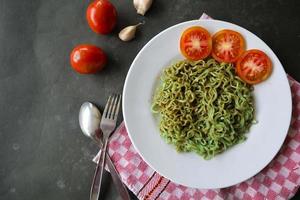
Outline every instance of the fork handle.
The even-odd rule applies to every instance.
[[[119,193],[122,200],[129,200],[131,199],[127,189],[125,185],[124,185],[118,172],[114,164],[109,155],[106,151],[106,157],[105,161],[111,174],[111,176],[116,187],[116,189]],[[99,139],[98,144],[99,142],[99,149],[101,149],[103,145],[102,143],[102,139]],[[102,131],[101,134],[102,136]]]
[[[111,175],[112,178],[117,190],[119,193],[122,200],[129,200],[131,199],[129,195],[128,191],[122,181],[121,178],[118,173],[112,161],[109,156],[110,155],[106,155],[106,162],[110,171]]]
[[[103,174],[105,164],[106,152],[108,144],[108,138],[103,138],[103,145],[101,149],[100,157],[98,162],[94,176],[92,185],[90,193],[90,200],[98,200],[99,198],[100,193],[101,189],[101,186]]]

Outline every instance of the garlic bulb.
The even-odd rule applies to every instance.
[[[138,14],[145,15],[145,14],[150,7],[153,1],[154,0],[133,0],[134,7],[136,8]]]
[[[139,23],[135,25],[128,26],[122,29],[119,33],[119,38],[123,41],[128,41],[132,40],[135,36],[136,31],[138,26],[139,26],[144,23]]]

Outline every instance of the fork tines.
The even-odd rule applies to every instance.
[[[103,112],[103,117],[108,118],[106,119],[111,119],[116,120],[119,111],[121,99],[121,95],[114,94],[114,95],[109,96],[107,103]]]

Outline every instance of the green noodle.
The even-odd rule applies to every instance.
[[[232,64],[222,63],[220,64],[212,58],[208,60],[190,61],[186,60],[180,61],[164,69],[161,79],[162,83],[157,89],[153,99],[152,112],[159,114],[159,125],[161,136],[165,139],[167,143],[173,144],[178,152],[195,152],[206,159],[210,159],[216,155],[224,151],[230,147],[246,139],[245,133],[248,132],[251,125],[254,120],[254,103],[252,95],[253,87],[245,83],[236,75]]]

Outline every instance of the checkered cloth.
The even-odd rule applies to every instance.
[[[246,181],[231,187],[222,189],[198,189],[190,188],[174,183],[160,175],[146,164],[134,148],[128,136],[124,122],[120,125],[111,138],[108,152],[112,159],[123,181],[127,186],[139,199],[148,200],[160,199],[161,200],[187,200],[191,199],[216,200],[222,200],[226,199],[233,200],[237,199],[250,200],[284,200],[293,197],[297,191],[300,183],[300,166],[298,165],[300,160],[300,84],[290,77],[288,77],[292,93],[293,108],[291,125],[286,139],[280,151],[273,161],[259,173]],[[99,153],[94,159],[95,163],[99,157]],[[209,18],[205,13],[201,18]]]

